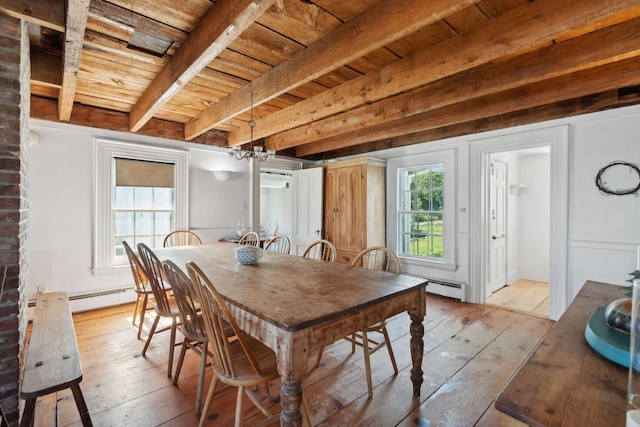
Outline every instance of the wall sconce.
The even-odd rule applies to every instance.
[[[29,131],[29,136],[28,145],[31,146],[32,146],[38,143],[39,141],[40,136],[39,135],[36,131],[32,130]]]
[[[229,180],[233,174],[233,172],[228,170],[216,170],[214,171],[213,172],[214,178],[218,181],[224,182]]]

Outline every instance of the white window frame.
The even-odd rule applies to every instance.
[[[188,151],[161,147],[155,147],[115,140],[96,138],[95,166],[94,235],[94,246],[93,269],[94,274],[100,271],[108,270],[122,266],[113,264],[112,240],[113,236],[112,205],[113,170],[112,164],[114,158],[126,158],[145,161],[152,161],[174,164],[175,211],[173,229],[188,228]]]
[[[444,168],[444,173],[443,248],[443,259],[436,259],[418,256],[398,255],[404,263],[452,270],[456,269],[456,181],[455,166],[456,156],[455,148],[438,151],[418,154],[391,159],[387,163],[388,196],[387,209],[387,243],[394,251],[398,252],[398,176],[400,169],[442,164]]]

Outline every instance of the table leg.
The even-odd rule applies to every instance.
[[[410,340],[410,348],[412,360],[411,378],[413,385],[413,393],[416,397],[420,395],[420,390],[423,379],[422,361],[423,359],[424,343],[423,339],[424,335],[424,326],[422,323],[425,315],[420,315],[413,312],[409,312],[411,321],[410,330],[411,339]]]
[[[278,360],[278,368],[281,378],[281,403],[282,409],[280,417],[281,422],[281,426],[293,426],[297,427],[302,425],[302,417],[303,391],[301,381],[306,373],[308,356],[307,351],[307,339],[305,331],[293,332],[295,333],[284,332],[278,340],[277,354]]]
[[[302,389],[300,380],[295,380],[289,381],[282,378],[281,393],[281,402],[282,408],[281,417],[281,426],[301,426],[302,424],[301,408],[302,398]]]

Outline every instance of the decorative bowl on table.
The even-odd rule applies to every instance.
[[[240,263],[244,265],[248,265],[257,263],[261,259],[262,255],[262,249],[254,246],[246,245],[247,246],[242,246],[235,249],[236,260]]]

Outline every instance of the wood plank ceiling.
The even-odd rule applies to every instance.
[[[188,0],[0,0],[0,13],[21,17],[29,23],[31,42],[31,117],[145,134],[226,147],[248,143],[251,98],[254,106],[254,142],[283,155],[311,159],[324,159],[628,105],[640,103],[640,0]]]

